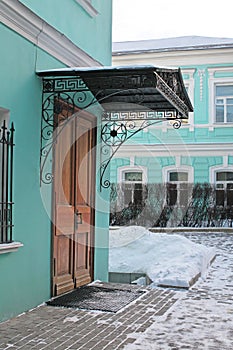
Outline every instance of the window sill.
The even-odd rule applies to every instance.
[[[212,125],[217,126],[224,126],[231,125],[232,127],[233,123],[233,122],[214,122],[214,124]]]
[[[17,251],[19,248],[23,246],[23,244],[19,242],[11,242],[13,243],[0,244],[0,254],[8,253]]]

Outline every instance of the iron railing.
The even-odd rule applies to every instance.
[[[5,120],[3,123],[0,129],[0,160],[1,164],[0,175],[0,244],[5,243],[11,243],[13,240],[13,233],[12,235],[13,227],[13,160],[14,138],[14,132],[15,130],[12,122],[10,129],[7,128]]]

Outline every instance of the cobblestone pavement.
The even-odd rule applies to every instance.
[[[233,235],[214,233],[210,234],[204,233],[197,233],[185,234],[184,235],[197,243],[201,243],[209,246],[216,247],[217,256],[209,270],[205,280],[200,280],[187,292],[183,292],[183,295],[170,311],[168,311],[165,316],[159,319],[157,318],[151,327],[139,336],[135,335],[136,340],[131,346],[127,345],[124,349],[137,350],[175,350],[182,349],[205,350],[218,350],[233,349],[233,246]]]
[[[11,349],[33,350],[40,349],[52,350],[79,349],[105,350],[122,349],[126,345],[136,340],[130,337],[131,332],[140,333],[150,326],[153,322],[154,317],[163,315],[177,300],[175,292],[161,289],[157,289],[148,291],[135,301],[128,306],[116,313],[103,312],[99,312],[52,307],[43,305],[23,315],[0,324],[0,350]],[[130,288],[138,288],[135,285]]]
[[[117,349],[148,350],[175,350],[182,349],[205,350],[218,350],[233,349],[233,261],[232,257],[233,249],[233,235],[216,233],[212,234],[198,233],[182,234],[199,243],[216,247],[217,251],[217,257],[210,268],[206,279],[198,282],[188,291],[177,291],[159,288],[150,290],[141,297],[127,307],[116,313],[98,312],[51,307],[43,305],[9,321],[0,324],[0,350],[13,349],[34,350],[38,349],[77,350],[113,350]]]

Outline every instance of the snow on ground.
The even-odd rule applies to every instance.
[[[189,288],[192,279],[199,275],[204,277],[208,268],[216,253],[214,248],[209,248],[201,244],[194,243],[187,238],[177,234],[153,233],[142,227],[136,226],[125,227],[117,230],[110,230],[109,269],[110,272],[132,273],[140,273],[147,274],[152,281],[152,286],[160,285],[176,287]]]
[[[216,247],[216,258],[211,266],[205,279],[200,279],[193,287],[188,290],[177,290],[176,294],[180,296],[178,300],[166,314],[160,317],[154,316],[154,323],[144,332],[129,335],[137,340],[133,344],[129,344],[124,347],[124,350],[169,350],[175,349],[206,350],[233,350],[233,247],[233,231],[226,233],[220,231],[218,232],[184,232],[180,234],[194,241],[210,247]]]

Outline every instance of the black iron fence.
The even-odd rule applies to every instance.
[[[15,130],[12,122],[10,129],[7,128],[5,120],[0,128],[0,159],[1,163],[0,176],[0,243],[11,243],[13,240],[12,229],[13,231],[13,161],[14,139],[14,132]]]
[[[169,184],[150,184],[142,186],[141,202],[132,200],[128,203],[124,200],[130,196],[127,194],[128,189],[125,184],[113,184],[111,190],[111,202],[110,225],[117,225],[121,226],[130,225],[138,225],[148,227],[233,227],[233,192],[231,189],[221,192],[221,202],[219,199],[219,187],[206,183],[197,183],[195,184],[189,184],[186,188],[186,194],[182,192],[182,196],[178,195],[178,191],[171,194]],[[133,200],[133,191],[131,197]],[[171,201],[171,198],[176,199]]]

